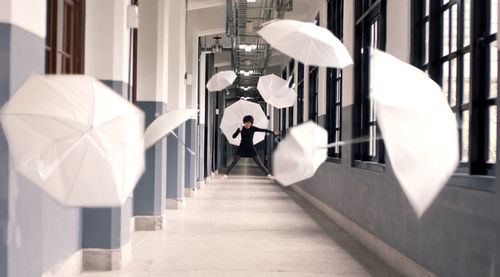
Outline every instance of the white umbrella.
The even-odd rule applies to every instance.
[[[206,86],[209,91],[219,91],[224,89],[231,85],[237,77],[234,71],[221,71],[212,76],[208,82],[207,82]]]
[[[309,121],[295,127],[291,128],[287,134],[286,138],[281,141],[273,155],[273,173],[277,181],[283,185],[287,186],[304,180],[313,176],[318,168],[327,159],[327,149],[322,147],[326,145],[328,140],[328,135],[327,131],[313,122]]]
[[[440,87],[434,82],[422,71],[383,52],[373,49],[371,57],[371,94],[377,105],[376,113],[387,151],[395,174],[416,213],[421,216],[430,205],[455,170],[459,160],[458,149],[458,136],[456,119],[449,106]]]
[[[230,143],[235,145],[239,145],[241,140],[241,135],[239,135],[235,138],[232,137],[236,130],[243,125],[243,117],[247,115],[251,115],[254,119],[253,125],[256,127],[266,129],[268,126],[268,121],[267,117],[259,104],[243,100],[239,100],[224,110],[224,114],[221,123],[220,127],[226,137]],[[253,143],[256,144],[265,139],[265,132],[255,132]]]
[[[276,108],[284,108],[288,107],[293,106],[297,98],[297,92],[293,89],[289,88],[289,82],[273,74],[268,74],[270,75],[260,76],[258,83],[257,88],[259,92],[265,101]]]
[[[145,148],[147,149],[152,146],[158,141],[167,135],[176,128],[189,119],[197,114],[197,109],[178,109],[164,114],[155,119],[146,129],[144,138],[145,142]]]
[[[304,22],[293,20],[278,20],[264,26],[258,33],[261,36],[274,48],[285,54],[294,58],[305,64],[339,68],[343,68],[353,63],[352,59],[347,50],[340,40],[333,35],[328,29],[318,26],[312,23]]]
[[[1,110],[0,119],[8,141],[11,154],[17,170],[55,199],[64,205],[77,206],[121,206],[132,192],[144,169],[144,116],[143,112],[119,96],[109,88],[92,77],[80,75],[32,75],[22,85]]]

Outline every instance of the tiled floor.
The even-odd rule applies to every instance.
[[[79,275],[89,277],[108,276],[232,276],[398,276],[397,274],[330,221],[326,217],[306,203],[290,189],[286,189],[265,179],[251,162],[242,159],[239,166],[235,168],[234,175],[223,181],[214,180],[207,184],[205,190],[201,191],[196,198],[189,198],[183,210],[167,211],[167,229],[162,231],[136,232],[133,236],[133,261],[121,272],[87,272]]]

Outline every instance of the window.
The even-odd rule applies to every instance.
[[[342,104],[342,69],[328,68],[327,72],[326,115],[326,119],[328,135],[328,142],[331,143],[341,141]],[[328,18],[327,27],[336,37],[342,40],[343,36],[343,0],[336,1],[328,1]],[[341,158],[341,148],[339,146],[328,149],[328,157]]]
[[[66,74],[83,73],[84,69],[84,28],[85,0],[47,0],[47,31],[45,53],[46,51],[46,65],[45,72],[52,74]]]
[[[312,66],[310,67],[309,68],[309,119],[317,123],[318,121],[318,67],[316,66]]]
[[[496,160],[497,89],[498,63],[496,42],[498,0],[477,1],[467,0],[448,0],[444,1],[412,0],[412,27],[413,31],[412,44],[412,63],[427,72],[431,78],[441,85],[459,125],[460,151],[460,164],[458,172],[474,175],[494,175]]]
[[[366,137],[369,142],[355,144],[353,148],[353,152],[355,160],[360,161],[368,161],[378,163],[384,163],[384,148],[383,143],[379,136],[379,131],[375,112],[376,106],[374,102],[369,96],[369,85],[370,49],[372,48],[385,49],[386,17],[386,0],[356,0],[355,6],[355,101],[353,122],[354,124],[354,137]],[[355,162],[356,165],[364,166],[365,164]]]
[[[299,62],[297,70],[298,70],[297,91],[297,124],[304,122],[304,64]]]
[[[281,127],[282,133],[281,131],[283,138],[286,134],[286,130],[287,126],[286,123],[287,113],[286,115],[287,110],[286,108],[282,108],[280,112]],[[282,78],[286,80],[287,78],[287,68],[285,67],[282,72]]]

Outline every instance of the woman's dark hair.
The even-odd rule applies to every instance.
[[[254,118],[250,115],[246,115],[243,119],[243,123],[249,122],[253,124],[254,120]]]

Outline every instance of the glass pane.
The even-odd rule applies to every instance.
[[[490,83],[489,98],[495,98],[497,97],[498,85],[497,87],[498,81],[498,49],[495,40],[490,46]]]
[[[425,4],[424,2],[425,8],[425,16],[429,15],[429,4],[430,0],[425,0]]]
[[[450,41],[449,30],[449,10],[445,10],[443,14],[443,51],[442,56],[445,56],[449,54],[449,45]]]
[[[490,106],[489,109],[489,139],[488,162],[491,163],[496,163],[496,154],[497,148],[496,144],[497,138],[497,106]]]
[[[340,131],[336,131],[335,139],[337,139],[334,141],[339,142],[340,140]],[[335,148],[335,153],[339,153],[340,151],[340,147],[338,144]]]
[[[336,109],[336,125],[334,125],[338,128],[342,127],[341,126],[340,121],[341,118],[340,109],[341,111],[340,106],[337,106]]]
[[[443,0],[443,5],[448,3],[450,1],[448,0]]]
[[[446,99],[449,99],[449,64],[448,62],[444,62],[442,68],[442,89],[446,96]]]
[[[378,31],[377,33],[378,27],[378,22],[374,22],[371,26],[371,39],[370,46],[373,48],[377,48],[377,43]]]
[[[456,105],[457,89],[457,61],[458,60],[454,59],[450,61],[451,68],[450,93],[450,106],[452,106],[452,107]]]
[[[451,14],[452,18],[451,23],[451,32],[452,32],[450,37],[451,39],[451,52],[455,52],[457,50],[458,38],[458,8],[457,10],[458,5],[456,4],[454,4],[451,8]]]
[[[463,162],[467,162],[468,160],[469,146],[469,112],[470,111],[467,110],[463,111],[462,127],[461,146],[461,161]]]
[[[464,0],[464,46],[466,46],[470,44],[470,17],[471,9],[470,11],[471,4],[471,0]]]
[[[429,48],[429,21],[426,21],[425,24],[425,43],[423,51],[424,51],[425,64],[428,64],[429,60],[428,50]]]
[[[464,74],[463,83],[463,94],[462,103],[469,103],[470,87],[470,53],[468,53],[464,55],[463,60],[463,70]]]
[[[370,135],[369,146],[369,156],[373,156],[373,130],[371,126],[370,125],[369,137]]]
[[[490,12],[491,16],[491,21],[490,34],[493,34],[497,32],[497,28],[498,28],[497,24],[498,12],[498,0],[491,0],[491,8]]]

